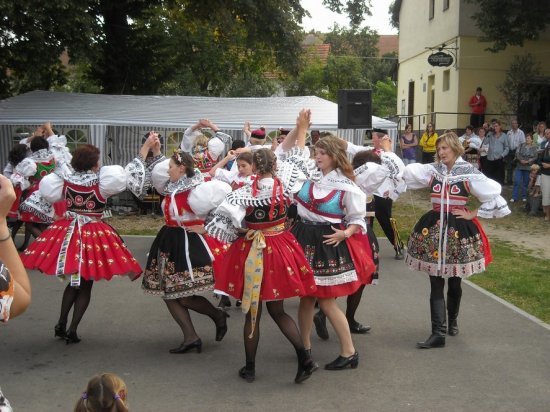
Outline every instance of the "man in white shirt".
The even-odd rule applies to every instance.
[[[517,119],[513,119],[511,123],[511,129],[507,132],[509,147],[509,151],[505,159],[506,166],[506,184],[511,185],[513,184],[513,172],[515,165],[515,159],[516,151],[522,143],[525,143],[525,135],[523,131],[519,129],[519,125]]]

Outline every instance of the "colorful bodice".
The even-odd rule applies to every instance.
[[[210,171],[214,166],[217,162],[213,159],[208,151],[198,152],[193,155],[194,164],[195,168],[198,168],[201,172],[206,173]]]
[[[443,185],[442,181],[434,177],[431,182],[430,188],[431,190],[431,201],[434,209],[439,209],[442,204],[444,205],[448,204],[450,207],[463,206],[467,203],[469,196],[469,190],[467,181],[461,181],[451,182],[447,181],[445,188],[446,193],[444,193],[442,198],[442,189]]]
[[[296,197],[297,202],[310,211],[316,214],[332,218],[343,218],[345,214],[344,212],[343,199],[345,192],[338,190],[333,190],[323,198],[317,199],[313,197],[313,188],[314,186],[310,180],[304,184]]]
[[[171,194],[164,198],[163,205],[163,210],[166,226],[175,226],[194,225],[203,223],[202,220],[197,219],[189,204],[189,200],[188,200],[191,190],[188,190],[178,193],[172,198]],[[177,212],[179,216],[175,216],[172,204],[173,198],[176,204]]]
[[[257,230],[284,224],[286,220],[288,209],[286,201],[282,207],[282,211],[279,210],[279,204],[276,204],[273,210],[273,219],[268,218],[271,207],[271,205],[255,206],[248,207],[246,211],[245,221],[248,228]]]
[[[37,169],[35,174],[30,178],[37,181],[39,181],[45,176],[51,173],[55,170],[56,164],[54,159],[50,159],[52,160],[40,162],[36,162]]]
[[[106,205],[106,199],[100,194],[99,185],[99,180],[96,184],[89,186],[79,185],[71,182],[65,181],[64,186],[64,196],[68,211],[74,212],[83,215],[96,218],[100,218],[102,215]]]

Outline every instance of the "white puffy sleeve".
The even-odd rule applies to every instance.
[[[484,176],[482,178],[472,179],[469,183],[470,193],[478,199],[481,203],[481,204],[478,210],[478,216],[484,218],[496,218],[503,217],[511,213],[510,209],[508,208],[506,200],[501,195],[501,185],[495,181]]]
[[[180,144],[180,147],[184,152],[191,153],[194,143],[198,136],[199,136],[203,133],[199,129],[193,130],[192,127],[189,127],[185,130],[183,138]]]
[[[366,194],[361,191],[352,192],[346,191],[344,195],[343,202],[345,209],[345,215],[344,219],[348,225],[355,224],[359,225],[362,229],[363,233],[366,233],[366,224],[365,220],[366,212]]]
[[[33,176],[36,172],[37,171],[37,167],[36,162],[35,162],[30,158],[25,158],[16,166],[15,171],[22,175],[22,176],[27,177]]]
[[[414,163],[406,166],[403,175],[403,179],[408,188],[415,189],[419,189],[428,187],[430,183],[432,176],[430,172],[431,165],[426,164]]]
[[[153,186],[158,193],[163,193],[165,187],[169,180],[168,169],[170,159],[166,158],[166,159],[162,161],[157,163],[154,167],[152,171],[151,178]]]
[[[235,180],[238,175],[238,169],[233,170],[233,168],[230,170],[224,169],[220,167],[220,168],[216,169],[214,178],[213,179],[230,184]],[[236,162],[233,163],[236,164]]]
[[[353,171],[356,177],[355,183],[366,193],[372,194],[384,181],[388,176],[388,172],[387,168],[383,165],[378,164],[373,162],[367,162]]]
[[[52,204],[62,199],[63,195],[64,179],[60,176],[55,173],[51,173],[42,178],[39,184],[39,192],[42,197],[48,202]]]
[[[222,132],[218,131],[213,137],[209,139],[208,144],[208,150],[213,159],[217,159],[224,153],[226,146],[231,144],[232,140],[231,136]]]
[[[274,152],[277,158],[277,160],[281,162],[292,156],[300,156],[305,159],[309,159],[311,153],[310,148],[306,146],[302,149],[297,146],[292,147],[289,151],[284,151],[282,143],[276,147]]]
[[[226,183],[219,181],[214,180],[202,183],[191,190],[188,199],[189,205],[196,216],[203,218],[211,211],[219,206],[223,201],[228,193],[232,191],[231,186]]]
[[[217,208],[213,214],[213,218],[205,228],[208,234],[221,241],[228,243],[233,242],[239,235],[238,229],[242,227],[242,222],[245,218],[246,210],[245,206],[235,205],[230,203],[225,199]]]
[[[369,147],[365,146],[356,145],[350,142],[347,142],[347,146],[346,153],[349,155],[353,156],[358,153],[362,151],[372,150],[375,148],[368,146]]]
[[[109,166],[105,166],[101,167],[99,175],[99,188],[101,195],[107,198],[114,195],[122,192],[126,190],[127,184],[127,179],[126,174],[122,166],[114,165]]]

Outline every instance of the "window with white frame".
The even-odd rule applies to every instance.
[[[431,21],[434,17],[435,9],[435,0],[429,0],[429,18]]]
[[[444,91],[448,91],[450,88],[450,69],[448,69],[443,72],[443,76],[442,89]]]
[[[449,9],[449,6],[450,0],[443,0],[443,11],[445,11]]]
[[[86,144],[89,142],[88,135],[88,131],[83,129],[71,129],[66,132],[65,135],[67,139],[67,146],[71,152],[75,150],[79,145]]]

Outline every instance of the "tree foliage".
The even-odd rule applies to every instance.
[[[542,32],[546,29],[550,16],[550,0],[539,0],[535,1],[527,0],[466,0],[469,2],[477,4],[478,10],[472,17],[476,25],[485,35],[480,40],[492,42],[492,46],[487,49],[491,51],[496,52],[506,49],[507,46],[523,46],[524,40],[537,40]]]

